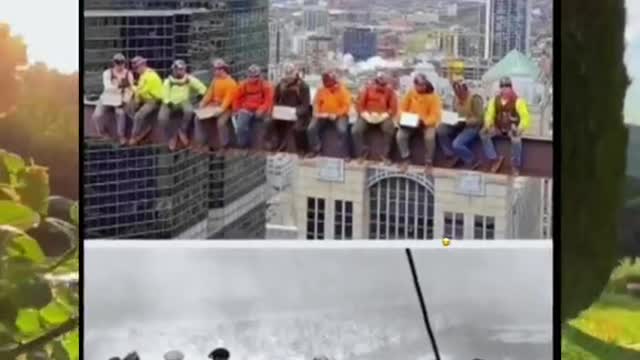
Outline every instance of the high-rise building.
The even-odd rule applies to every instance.
[[[303,25],[305,31],[323,35],[329,35],[329,13],[326,7],[318,6],[305,6],[303,13]]]
[[[461,32],[458,43],[458,52],[460,57],[468,57],[481,58],[485,56],[485,38],[488,36],[487,31],[487,20],[486,16],[487,10],[487,4],[478,2],[459,2],[456,7],[455,24],[461,27]]]
[[[128,148],[124,148],[108,143],[86,140],[84,146],[84,238],[145,239],[191,238],[202,239],[264,238],[266,229],[266,182],[264,157],[244,158],[225,158],[217,156],[196,155],[186,150],[170,153],[164,145],[150,145]]]
[[[530,9],[531,5],[529,0],[490,0],[487,12],[487,23],[489,36],[486,40],[485,56],[499,62],[506,54],[515,49],[525,54],[529,54],[530,20]]]
[[[265,75],[269,64],[269,0],[219,0],[225,3],[229,13],[230,19],[228,30],[229,35],[228,42],[224,44],[224,55],[228,57],[228,61],[231,65],[233,75],[237,78],[244,77],[246,71],[251,64],[259,65],[263,71]]]
[[[226,157],[194,154],[186,150],[170,153],[165,145],[145,145],[127,148],[86,138],[84,146],[85,208],[85,238],[265,238],[266,234],[266,159],[262,157]],[[182,58],[190,64],[193,72],[208,81],[211,57],[223,57],[230,63],[236,79],[241,76],[249,64],[256,63],[266,70],[268,63],[268,0],[211,0],[207,1],[183,0],[90,0],[85,3],[85,84],[89,93],[101,91],[100,74],[115,52],[122,52],[130,58],[136,55],[146,56],[154,68],[166,71],[175,58]]]
[[[121,52],[129,58],[140,55],[148,59],[151,67],[166,75],[174,59],[183,59],[188,63],[195,75],[206,81],[210,80],[210,60],[215,57],[224,57],[231,66],[233,77],[242,77],[250,64],[258,64],[266,71],[269,61],[268,0],[90,0],[85,2],[84,45],[85,56],[84,63],[84,93],[95,93],[101,90],[100,74],[109,64],[114,53]]]
[[[375,31],[368,27],[350,27],[345,30],[343,37],[343,52],[346,54],[351,54],[356,61],[363,61],[369,59],[377,54],[377,35]]]

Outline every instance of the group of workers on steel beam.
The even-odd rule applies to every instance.
[[[158,124],[163,130],[172,151],[182,144],[200,152],[208,151],[208,136],[212,127],[217,127],[221,150],[228,149],[230,142],[228,122],[233,119],[238,148],[249,148],[254,127],[261,122],[265,127],[266,150],[284,150],[287,139],[280,139],[274,127],[285,117],[292,121],[297,153],[311,157],[318,155],[322,149],[321,136],[328,125],[336,125],[343,154],[350,154],[349,135],[349,114],[352,104],[352,95],[333,70],[322,73],[322,84],[312,101],[309,87],[292,64],[285,65],[283,77],[275,87],[262,77],[261,68],[252,64],[247,71],[247,78],[239,84],[230,74],[230,67],[221,59],[213,60],[213,78],[208,89],[200,80],[188,73],[186,62],[176,59],[171,68],[171,74],[163,81],[156,71],[149,67],[146,59],[137,56],[131,60],[131,68],[139,77],[136,85],[122,53],[113,56],[113,65],[103,73],[104,92],[93,114],[99,135],[106,138],[105,110],[115,110],[118,137],[121,145],[137,145],[152,131],[151,114],[158,109]],[[447,158],[447,167],[454,167],[460,163],[470,169],[477,169],[485,164],[468,148],[479,136],[491,172],[497,172],[505,159],[496,153],[493,138],[497,135],[507,135],[512,141],[512,173],[517,176],[522,164],[522,135],[529,125],[530,117],[526,102],[516,94],[508,76],[499,81],[500,91],[484,106],[482,97],[472,91],[463,80],[454,81],[452,85],[455,95],[454,108],[461,120],[457,125],[442,124],[442,102],[433,85],[424,74],[417,74],[413,80],[413,87],[399,101],[385,73],[378,73],[359,95],[355,106],[358,116],[351,133],[357,156],[363,159],[370,155],[363,135],[369,127],[380,127],[384,138],[384,148],[380,160],[388,163],[394,136],[402,159],[402,169],[407,170],[410,154],[409,139],[414,135],[422,136],[426,144],[425,170],[432,168],[437,142]],[[126,133],[126,116],[134,119],[130,137]],[[415,120],[413,125],[406,126],[402,116]],[[192,98],[200,98],[199,104],[194,107]],[[189,136],[189,129],[194,126],[193,140]],[[182,113],[181,119],[172,115]]]

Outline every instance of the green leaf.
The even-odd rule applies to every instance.
[[[16,283],[33,279],[35,274],[39,269],[35,263],[30,259],[23,256],[11,256],[4,259],[5,270],[6,272],[3,276],[7,279],[13,283]]]
[[[34,239],[25,233],[22,233],[9,239],[5,239],[5,245],[7,253],[11,257],[22,256],[37,264],[45,263],[46,258],[38,242]]]
[[[49,358],[47,351],[44,349],[35,349],[37,350],[30,351],[27,355],[26,360],[48,360]]]
[[[37,225],[40,220],[40,218],[38,214],[26,206],[16,202],[4,200],[0,200],[0,225],[9,225],[24,230],[31,228]]]
[[[40,310],[40,315],[44,322],[49,325],[54,326],[59,325],[65,322],[70,318],[72,314],[66,307],[54,300],[46,306]]]
[[[3,328],[3,323],[8,323],[13,324],[17,316],[18,308],[14,302],[12,302],[9,296],[4,295],[0,297],[0,332],[5,331],[9,331],[5,328],[7,327]]]
[[[5,200],[13,202],[20,202],[20,198],[18,194],[11,185],[4,183],[0,183],[0,200]]]
[[[48,212],[48,200],[50,191],[49,182],[49,177],[47,168],[33,165],[26,168],[18,173],[18,185],[16,186],[16,190],[20,196],[22,203],[28,206],[41,215],[46,216]]]
[[[53,294],[50,285],[44,279],[38,278],[34,278],[17,283],[17,289],[16,289],[14,302],[18,304],[20,307],[27,308],[35,308],[39,309],[48,305],[53,300]]]
[[[79,305],[79,297],[77,292],[72,290],[65,286],[57,286],[54,291],[54,295],[58,303],[64,306],[68,310],[77,309]]]
[[[42,327],[40,323],[40,315],[37,309],[29,308],[25,309],[19,309],[15,325],[22,335],[28,336],[32,336],[38,334],[42,331]]]
[[[59,360],[70,360],[70,357],[68,352],[64,346],[63,340],[57,340],[51,343],[51,359]]]
[[[18,154],[8,152],[4,152],[0,154],[3,159],[6,167],[9,172],[15,174],[25,167],[25,163],[23,159]]]
[[[79,332],[77,329],[72,332],[66,335],[62,340],[64,348],[65,348],[69,356],[69,360],[79,360]]]
[[[74,202],[74,204],[70,210],[70,217],[74,225],[77,226],[79,225],[79,204],[78,202]]]
[[[0,161],[0,182],[6,183],[10,183],[11,181],[11,175],[4,161]],[[0,160],[6,152],[6,151],[0,149]]]

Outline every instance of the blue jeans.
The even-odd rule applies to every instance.
[[[439,142],[444,153],[448,156],[456,156],[463,160],[465,165],[471,165],[474,160],[474,154],[469,148],[469,147],[477,137],[480,129],[476,127],[465,127],[460,131],[452,142],[451,141],[452,133],[453,135],[455,129],[452,127],[447,127],[447,130],[438,130]]]
[[[256,123],[263,119],[255,113],[245,110],[240,110],[236,117],[236,135],[239,148],[246,148],[250,147],[252,135],[256,126]]]
[[[493,141],[493,137],[494,137],[500,133],[496,129],[492,129],[487,133],[481,133],[481,137],[484,151],[486,156],[490,161],[494,161],[498,158]],[[513,167],[517,168],[521,168],[522,160],[522,140],[520,136],[515,136],[514,134],[510,134],[511,146],[511,162]]]
[[[325,129],[330,125],[335,124],[338,131],[338,135],[340,139],[340,146],[342,147],[342,151],[346,154],[350,154],[350,149],[348,135],[348,116],[339,117],[335,120],[333,120],[313,117],[307,131],[308,141],[312,151],[320,152],[322,148],[322,141],[321,136]]]

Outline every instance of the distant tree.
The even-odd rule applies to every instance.
[[[564,0],[561,4],[562,30],[561,35],[562,56],[561,61],[561,116],[559,121],[562,135],[561,164],[561,236],[556,240],[560,243],[562,260],[561,281],[561,318],[564,322],[577,316],[598,298],[609,279],[618,257],[619,245],[618,221],[623,202],[627,141],[628,135],[622,116],[626,89],[629,82],[624,64],[625,0]]]
[[[0,90],[0,118],[6,117],[8,113],[15,109],[16,101],[16,95],[18,92],[17,69],[27,64],[27,58],[26,45],[20,37],[12,36],[9,26],[0,22],[0,84],[2,84]]]
[[[8,25],[0,23],[0,119],[1,123],[0,142],[4,147],[25,157],[34,157],[41,163],[50,168],[54,193],[77,199],[79,185],[77,176],[68,176],[79,171],[78,161],[79,115],[78,111],[79,91],[79,78],[77,73],[68,75],[50,69],[43,63],[37,63],[27,67],[26,44],[18,37],[12,36]]]

